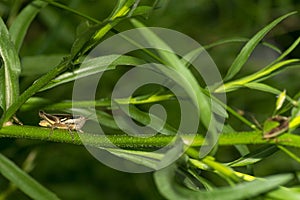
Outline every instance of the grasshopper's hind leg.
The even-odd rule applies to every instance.
[[[52,126],[49,134],[47,138],[49,140],[52,135],[55,128],[56,127]]]

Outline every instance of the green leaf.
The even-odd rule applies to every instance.
[[[259,90],[260,91],[267,92],[272,94],[279,95],[282,93],[281,91],[275,88],[265,84],[256,82],[250,82],[252,83],[247,83],[243,86],[250,88],[251,89]],[[289,96],[285,94],[285,98],[292,103],[295,101]]]
[[[106,148],[103,150],[106,150],[111,153],[121,158],[123,158],[132,162],[143,166],[148,167],[155,170],[158,169],[158,164],[163,157],[163,154],[156,153],[152,152],[139,151],[135,150],[130,150],[111,148]]]
[[[270,192],[266,195],[266,199],[267,199],[271,198],[269,199],[284,200],[298,200],[300,195],[300,193],[299,191],[295,191],[291,188],[281,187],[279,187],[279,189]]]
[[[56,195],[40,184],[26,173],[23,171],[16,165],[11,161],[1,154],[0,155],[0,171],[2,175],[8,179],[27,195],[33,199],[40,200],[57,200],[59,199]]]
[[[226,39],[220,40],[211,44],[195,49],[188,53],[181,59],[184,65],[187,65],[201,54],[201,52],[207,50],[216,46],[217,46],[229,43],[240,42],[245,42],[249,40],[245,38],[228,38],[230,39]]]
[[[43,91],[57,86],[74,80],[92,75],[96,74],[103,71],[115,69],[116,66],[121,65],[134,65],[132,66],[139,65],[146,63],[142,60],[134,57],[122,55],[123,56],[117,55],[109,55],[107,56],[103,56],[95,58],[89,59],[83,62],[80,68],[74,70],[70,72],[66,72],[58,76],[47,84],[47,85],[39,91]]]
[[[192,170],[188,170],[189,175],[190,174],[202,184],[205,189],[209,191],[213,190],[213,184],[208,180],[202,177],[199,173]],[[190,189],[196,189],[198,188],[198,184],[196,185],[192,188]],[[189,179],[192,183],[192,181],[188,176],[184,179]],[[195,182],[193,179],[193,183]]]
[[[234,77],[241,69],[243,66],[247,61],[254,49],[257,45],[270,30],[272,29],[279,23],[286,18],[296,13],[297,12],[291,12],[278,18],[265,27],[252,37],[242,49],[241,51],[232,64],[227,73],[225,77],[224,76],[224,81],[227,81]]]
[[[268,146],[270,145],[261,147],[254,151],[250,153],[245,155],[238,159],[226,164],[232,167],[238,167],[245,166],[256,163],[269,156],[273,154],[278,151],[278,148],[275,146]]]
[[[238,182],[240,180],[238,176],[234,173],[233,169],[221,163],[215,161],[213,157],[207,156],[206,157],[201,160],[201,161],[212,169],[216,170],[218,173],[219,174],[228,179],[230,179],[236,182]]]
[[[154,130],[163,134],[168,135],[176,135],[177,131],[177,130],[160,118],[151,113],[143,112],[133,105],[129,105],[129,113],[127,113],[125,108],[121,105],[120,106],[120,107],[126,114],[127,115],[137,121],[146,126],[148,126]]]
[[[279,110],[281,108],[285,100],[287,95],[286,94],[286,90],[284,89],[278,96],[276,103],[276,108],[274,109]]]
[[[224,187],[219,189],[215,189],[211,191],[200,191],[190,190],[186,188],[179,184],[175,178],[176,174],[176,165],[171,165],[171,166],[155,172],[154,177],[155,182],[160,192],[165,198],[173,200],[182,199],[186,199],[201,200],[205,199],[224,200],[222,199],[230,200],[247,199],[252,198],[265,193],[273,189],[275,189],[279,186],[286,183],[292,179],[293,175],[289,174],[277,175],[268,177],[264,180],[259,179],[249,182],[238,184],[233,187]]]
[[[151,168],[157,170],[169,165],[175,161],[173,160],[177,160],[179,156],[183,154],[184,145],[181,139],[170,143],[172,147],[172,148],[168,149],[167,151],[158,153],[159,152],[149,152],[133,150],[129,150],[112,148],[104,148],[104,149],[117,156],[133,162],[137,164]],[[172,145],[175,144],[174,146]]]
[[[294,129],[300,125],[300,116],[297,116],[293,118],[290,123],[289,126],[290,129]]]
[[[295,94],[294,98],[298,99],[297,102],[296,100],[294,105],[296,105],[292,108],[291,113],[291,117],[292,119],[300,115],[300,105],[299,104],[300,100],[297,94],[296,96]]]
[[[299,98],[296,105],[298,106],[293,107],[292,111],[291,112],[291,118],[289,126],[290,129],[293,130],[300,125],[300,113]]]
[[[291,46],[280,55],[277,59],[272,62],[269,66],[270,67],[274,64],[282,60],[283,59],[297,47],[300,42],[300,37],[298,37],[297,40],[295,40]],[[268,67],[265,68],[268,69]]]
[[[183,89],[191,99],[196,106],[197,106],[196,110],[197,114],[201,113],[199,118],[205,128],[209,130],[210,137],[207,137],[207,142],[210,144],[214,143],[214,148],[218,147],[215,145],[218,138],[217,131],[217,126],[210,126],[210,124],[217,124],[217,123],[212,111],[211,98],[207,98],[207,95],[203,92],[204,90],[199,84],[196,78],[193,74],[184,64],[174,52],[162,39],[149,29],[145,27],[142,23],[135,19],[131,19],[131,21],[135,27],[139,28],[144,27],[142,32],[140,32],[144,37],[147,42],[153,46],[160,57],[161,63],[165,65],[165,66],[159,68],[160,71],[172,80],[176,80],[176,81]],[[207,153],[212,150],[208,144],[208,148],[202,151],[203,154]],[[226,113],[225,111],[221,113]]]
[[[11,37],[11,39],[15,45],[17,51],[18,53],[20,49],[23,42],[24,38],[31,23],[40,10],[47,5],[47,3],[43,1],[39,0],[35,0],[23,9],[14,21],[11,26],[9,30]]]
[[[298,68],[300,67],[299,62],[300,64],[300,59],[291,59],[287,60],[284,60],[274,64],[275,65],[268,66],[264,68],[264,69],[257,72],[251,77],[251,75],[248,77],[255,78],[256,83],[257,82],[261,82],[265,80],[275,76],[282,73],[287,70],[293,68]]]
[[[300,60],[300,59],[288,59],[290,60],[286,60],[273,64],[275,65],[269,66],[268,66],[259,71],[252,74],[236,80],[226,83],[220,87],[215,90],[215,92],[224,92],[224,90],[227,92],[233,91],[238,89],[239,88],[243,87],[247,84],[248,84],[252,82],[257,82],[262,81],[275,75],[276,75],[279,70],[282,70],[288,66],[293,66],[291,65],[299,64]]]
[[[78,26],[76,32],[76,37],[71,49],[71,56],[75,58],[79,53],[87,42],[88,42],[95,32],[99,29],[104,26],[104,24],[99,22],[99,23],[95,25],[91,25],[88,23],[83,23]]]
[[[201,112],[200,118],[204,126],[208,128],[211,121],[214,120],[212,115],[211,108],[209,100],[206,96],[202,91],[200,86],[190,70],[186,68],[184,64],[173,51],[170,47],[149,29],[144,28],[141,33],[148,42],[158,48],[157,49],[157,52],[163,60],[163,64],[172,68],[175,70],[178,76],[176,77],[177,81],[182,88],[188,93],[198,107]],[[172,79],[174,78],[174,74],[166,67],[159,68],[164,74]],[[142,27],[146,27],[141,23],[133,18],[131,21],[134,25],[134,26],[139,28]],[[210,130],[212,134],[213,135],[214,130]],[[163,49],[165,51],[158,50],[159,49]]]
[[[82,33],[78,35],[74,43],[73,44],[71,51],[71,57],[73,58],[77,58],[82,55],[83,55],[89,51],[99,43],[103,37],[119,23],[123,20],[128,18],[128,17],[134,17],[142,15],[146,15],[149,11],[150,7],[138,7],[134,9],[130,16],[128,16],[128,13],[132,11],[132,5],[135,4],[136,0],[129,0],[125,1],[119,1],[117,6],[115,8],[111,15],[103,22],[99,22],[95,25],[89,26],[87,30],[86,30]],[[113,31],[116,32],[116,30]]]
[[[119,14],[117,13],[121,11],[120,10],[126,6],[126,7],[130,6],[134,4],[136,0],[128,0],[130,1],[124,0],[118,0],[114,8],[109,17],[109,18],[113,18],[115,16]]]
[[[239,38],[232,38],[222,39],[218,41],[217,41],[194,50],[185,55],[182,60],[183,62],[187,62],[184,60],[188,60],[190,61],[197,56],[199,56],[199,55],[202,51],[210,49],[215,47],[218,46],[231,43],[244,43],[249,41],[249,39],[245,38],[237,37]],[[271,49],[279,53],[280,54],[282,53],[280,49],[272,44],[266,42],[262,42],[262,46],[263,45],[270,48]]]
[[[148,17],[149,16],[151,11],[153,10],[152,7],[148,6],[140,6],[135,9],[134,10],[130,16],[131,17],[137,16],[141,16]]]
[[[257,90],[270,93],[278,95],[279,93],[280,95],[280,90],[279,90],[268,85],[262,83],[252,82],[251,83],[247,83],[243,85],[246,87],[248,87],[248,88]]]
[[[19,58],[14,45],[11,41],[10,38],[9,33],[2,19],[0,17],[0,34],[1,38],[0,43],[0,55],[2,59],[2,67],[0,64],[0,82],[1,80],[0,89],[0,107],[5,110],[9,107],[15,102],[18,97],[19,93],[19,75],[21,71],[21,68]]]

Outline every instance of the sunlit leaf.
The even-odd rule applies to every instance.
[[[286,98],[286,90],[283,90],[278,96],[276,103],[276,110],[279,110],[282,106]]]
[[[236,80],[226,83],[220,87],[215,90],[215,92],[224,92],[224,90],[227,92],[234,91],[242,87],[245,87],[245,85],[253,82],[257,82],[262,81],[268,78],[275,76],[279,70],[282,70],[289,66],[295,65],[299,66],[300,59],[288,59],[290,60],[286,60],[273,64],[275,65],[269,66],[268,66],[259,71],[252,74]]]
[[[0,82],[1,80],[0,87],[0,104],[1,108],[5,110],[9,107],[15,102],[18,97],[19,93],[19,75],[21,71],[21,68],[19,58],[17,52],[16,52],[14,44],[11,42],[9,33],[2,19],[0,17],[0,33],[1,37],[0,44],[0,54],[2,61],[0,68]]]

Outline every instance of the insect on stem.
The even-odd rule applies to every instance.
[[[49,137],[49,139],[52,134],[54,129],[58,129],[69,130],[69,131],[73,141],[74,139],[74,135],[72,132],[73,130],[81,132],[83,132],[81,129],[84,125],[87,120],[87,118],[83,116],[79,115],[63,114],[49,114],[43,111],[39,111],[39,115],[42,119],[39,123],[39,125],[43,127],[47,127],[51,128],[51,131],[48,137]]]

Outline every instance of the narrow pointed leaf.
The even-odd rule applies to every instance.
[[[107,56],[103,56],[91,59],[84,62],[80,67],[81,68],[76,69],[73,71],[68,71],[58,76],[50,82],[39,91],[42,91],[47,90],[62,84],[73,81],[77,79],[93,75],[104,71],[109,70],[115,69],[116,66],[121,65],[134,65],[132,66],[139,65],[146,63],[142,60],[134,57],[121,55],[123,56],[115,55],[109,55]]]
[[[9,31],[11,35],[11,39],[15,45],[16,49],[18,53],[20,49],[23,42],[24,38],[31,23],[38,13],[39,13],[40,9],[47,5],[47,3],[43,1],[39,0],[35,0],[23,9],[14,21],[9,30]]]
[[[234,167],[238,167],[245,166],[256,163],[269,156],[273,154],[278,151],[278,148],[275,146],[264,146],[258,149],[257,150],[245,155],[238,159],[232,162],[228,163],[229,166]]]
[[[20,168],[11,161],[1,154],[0,155],[0,173],[5,177],[8,179],[21,190],[26,194],[33,199],[40,200],[58,200],[59,198],[53,193],[40,184],[26,173],[20,169]]]
[[[175,165],[173,165],[158,171],[154,173],[154,178],[155,182],[160,192],[165,198],[173,200],[178,199],[190,199],[197,200],[208,199],[221,200],[225,199],[228,200],[249,199],[268,192],[271,190],[276,189],[283,184],[287,183],[289,181],[293,178],[293,175],[287,174],[271,176],[263,180],[259,179],[249,182],[238,184],[233,187],[224,187],[210,191],[201,191],[191,190],[184,187],[175,181],[175,177],[176,173],[176,169]]]
[[[19,80],[18,80],[21,69],[20,64],[19,58],[15,49],[15,45],[11,42],[9,33],[2,19],[0,17],[0,34],[1,38],[0,43],[0,54],[2,61],[1,65],[0,66],[0,82],[1,80],[0,89],[0,105],[2,109],[6,110],[15,101],[19,94]]]
[[[247,61],[254,49],[257,45],[268,32],[272,29],[279,23],[283,20],[292,15],[296,13],[297,12],[292,12],[278,18],[265,27],[261,30],[249,40],[245,46],[243,47],[241,51],[232,64],[228,72],[224,78],[224,81],[227,81],[234,77],[241,69],[243,66]]]

